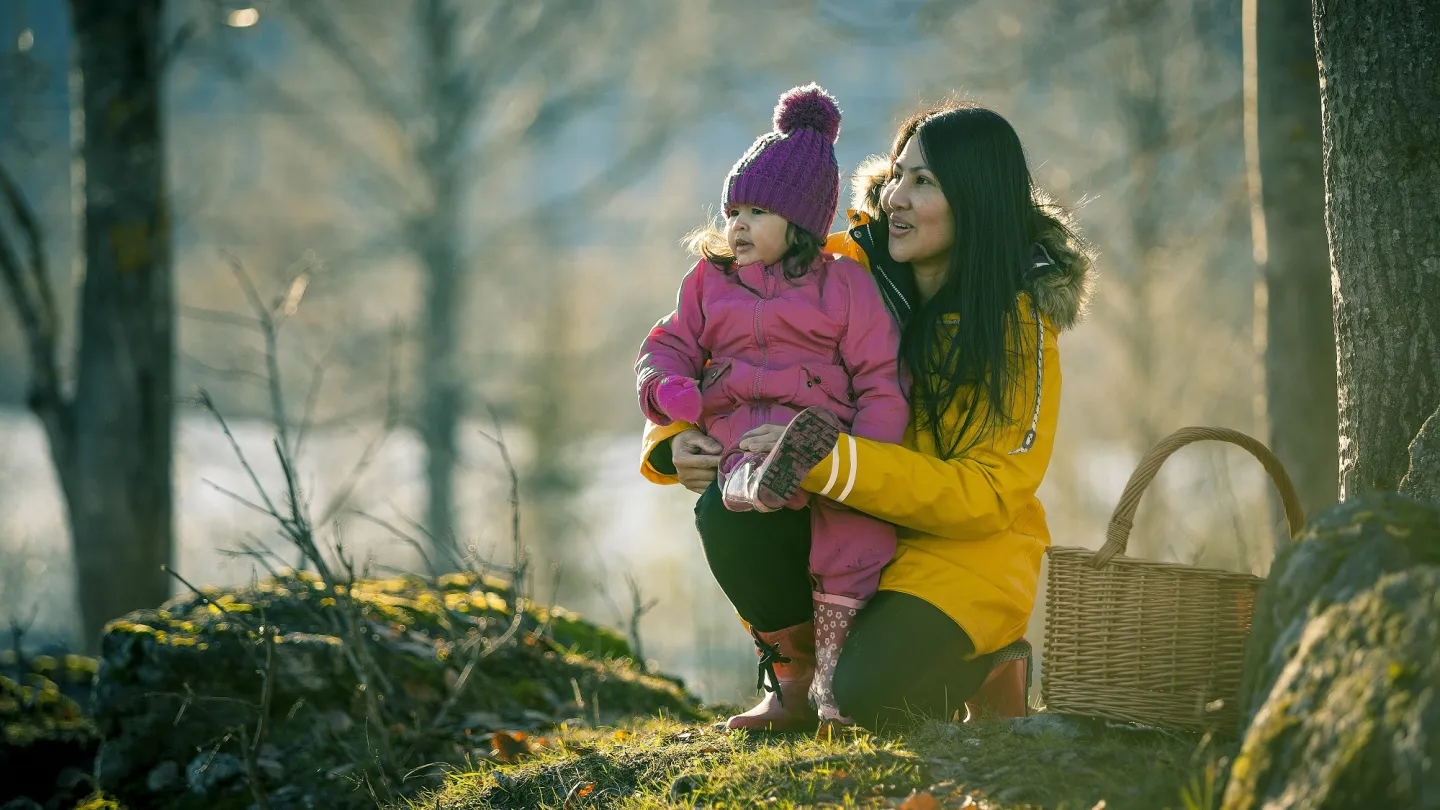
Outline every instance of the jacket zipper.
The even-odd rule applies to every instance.
[[[761,365],[756,371],[753,385],[752,400],[758,400],[760,395],[761,381],[762,374],[768,365],[768,350],[765,344],[762,325],[762,308],[766,300],[763,292],[756,304],[755,310],[754,327],[757,344],[761,351]],[[768,278],[762,280],[762,287],[768,292]]]
[[[875,254],[874,241],[870,236],[868,229],[872,223],[868,223],[864,228],[855,228],[850,232],[852,239],[860,243],[870,261],[873,274],[879,276],[904,306],[905,312],[901,313],[891,302],[890,308],[898,321],[902,326],[914,310],[912,306],[890,277],[884,266]],[[889,297],[883,287],[881,291],[889,304]]]

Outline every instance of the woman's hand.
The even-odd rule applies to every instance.
[[[718,442],[699,430],[694,428],[680,432],[671,438],[671,455],[680,483],[689,490],[702,495],[716,477],[722,447]]]
[[[776,444],[786,428],[784,424],[769,423],[757,427],[744,434],[738,444],[739,449],[747,452],[762,453],[768,453]]]

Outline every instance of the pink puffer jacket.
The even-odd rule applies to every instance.
[[[824,406],[834,411],[855,435],[890,443],[900,442],[910,415],[898,367],[898,330],[867,270],[853,260],[824,253],[802,277],[787,280],[778,264],[767,268],[758,263],[728,270],[702,259],[682,281],[676,310],[654,327],[643,344],[637,366],[640,405],[646,417],[659,425],[671,422],[657,407],[655,393],[662,377],[675,376],[699,380],[704,410],[698,427],[730,450],[747,430],[768,422],[784,423],[805,407]]]

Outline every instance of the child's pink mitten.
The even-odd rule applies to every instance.
[[[701,397],[694,379],[675,376],[667,376],[661,380],[656,390],[656,402],[662,411],[673,420],[694,423],[699,420],[702,410]]]

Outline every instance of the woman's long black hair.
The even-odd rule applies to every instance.
[[[1024,343],[1017,300],[1028,265],[1037,213],[1032,184],[1021,142],[1011,125],[997,113],[981,107],[954,101],[913,115],[899,129],[891,153],[892,165],[912,138],[919,137],[927,164],[934,173],[952,212],[955,237],[944,282],[935,295],[918,307],[902,332],[901,358],[914,375],[912,394],[918,429],[930,431],[941,458],[954,458],[964,454],[1015,418],[1010,412],[1020,368],[1010,361]],[[945,417],[958,404],[961,418]]]

